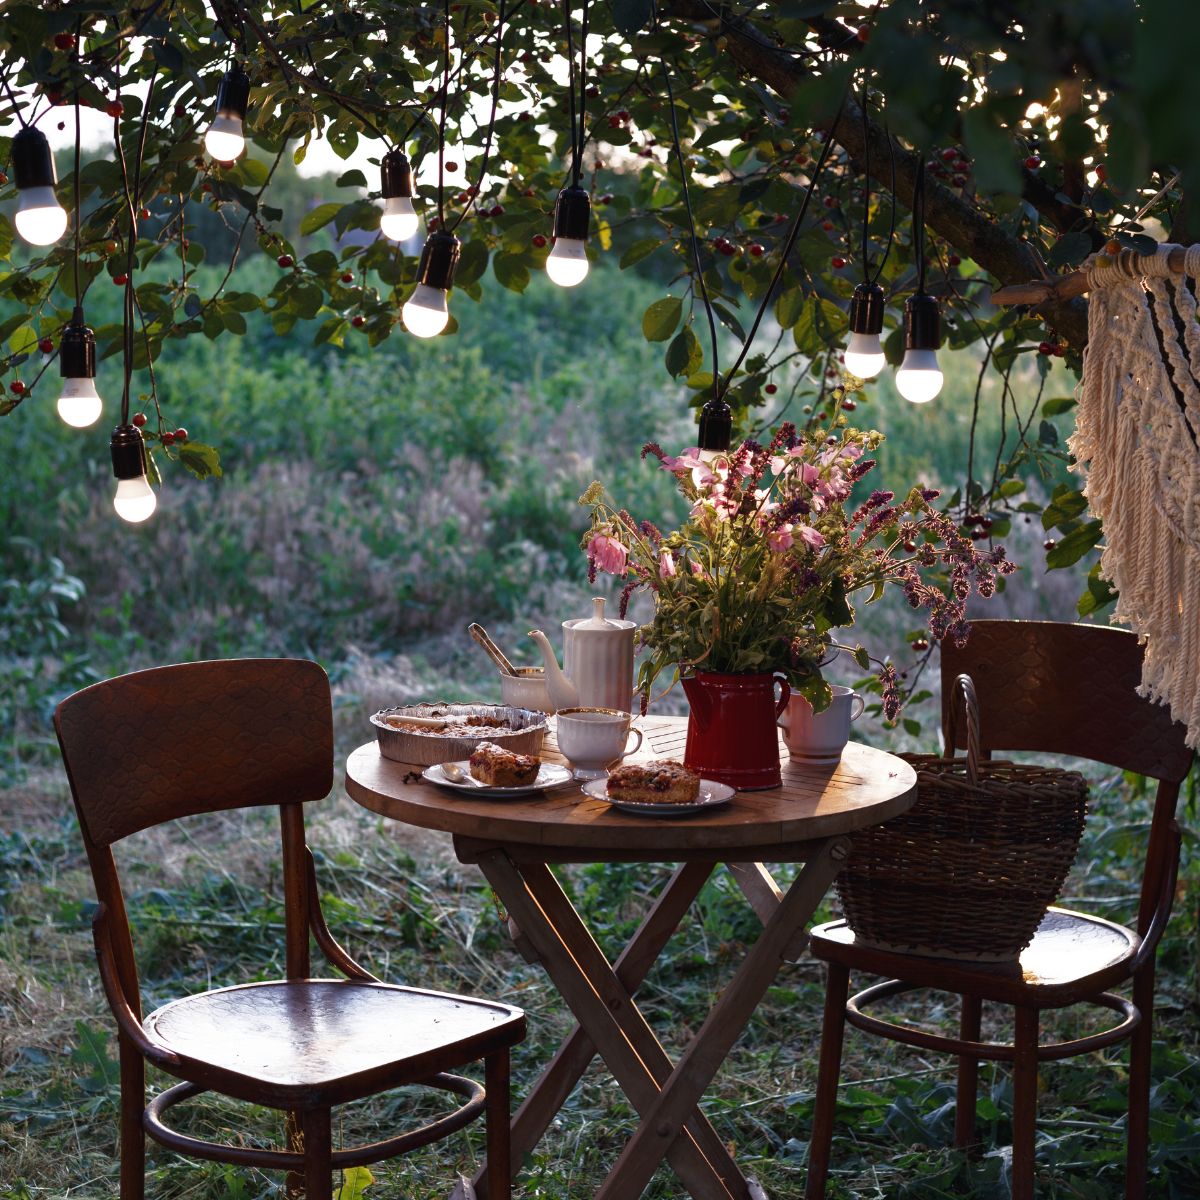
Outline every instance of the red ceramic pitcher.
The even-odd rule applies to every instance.
[[[707,779],[728,784],[740,790],[762,790],[781,786],[777,718],[787,705],[791,691],[782,673],[731,674],[699,673],[682,681],[690,706],[684,764]],[[781,689],[777,700],[776,685]]]

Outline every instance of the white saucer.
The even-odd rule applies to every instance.
[[[531,784],[512,787],[503,787],[484,784],[472,778],[469,773],[469,760],[464,760],[453,765],[460,767],[465,777],[460,781],[453,780],[446,776],[440,764],[429,766],[422,773],[422,777],[427,781],[443,788],[482,799],[496,799],[517,798],[573,782],[572,774],[568,769],[557,764],[542,763],[535,781]]]
[[[584,793],[594,798],[604,800],[619,810],[630,814],[663,818],[691,815],[727,804],[736,793],[734,787],[711,780],[701,780],[697,800],[686,803],[642,803],[611,799],[607,793],[607,779],[597,779],[584,784],[582,788]]]

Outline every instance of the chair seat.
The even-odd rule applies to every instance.
[[[174,1073],[234,1096],[264,1102],[264,1085],[277,1099],[306,1105],[339,1103],[391,1087],[425,1079],[521,1041],[525,1017],[519,1009],[460,996],[368,982],[310,979],[249,984],[208,991],[172,1001],[148,1015],[142,1023],[150,1037],[186,1060]]]
[[[1014,963],[979,963],[936,958],[877,948],[858,942],[845,921],[835,921],[815,927],[810,934],[810,949],[815,958],[920,985],[1009,1004],[1058,1007],[1113,986],[1128,977],[1141,940],[1136,933],[1102,918],[1061,908],[1049,908],[1030,943]]]

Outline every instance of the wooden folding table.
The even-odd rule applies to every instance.
[[[597,1052],[640,1116],[640,1125],[613,1165],[595,1200],[635,1200],[665,1158],[694,1200],[766,1200],[760,1185],[745,1177],[697,1105],[784,962],[803,952],[808,922],[840,867],[849,844],[846,834],[904,811],[915,797],[915,773],[903,760],[884,752],[851,742],[837,765],[816,767],[784,759],[782,788],[737,794],[729,805],[691,817],[655,818],[625,815],[574,787],[507,801],[475,799],[411,780],[414,768],[384,759],[373,742],[354,750],[346,765],[347,794],[372,811],[409,824],[450,832],[460,861],[478,864],[510,915],[510,929],[525,957],[540,962],[578,1020],[512,1120],[512,1160],[515,1170],[546,1130]],[[762,932],[678,1061],[673,1063],[637,1006],[633,996],[713,870],[726,863],[764,925]],[[678,867],[620,956],[610,964],[550,869],[553,863],[677,862]],[[686,724],[683,718],[642,718],[647,739],[639,758],[682,758]],[[791,885],[782,892],[764,863],[804,863]],[[562,761],[551,735],[541,753],[545,761]],[[486,1185],[481,1171],[474,1183],[481,1196]]]

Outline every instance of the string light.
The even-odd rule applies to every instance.
[[[927,403],[938,395],[943,385],[943,376],[937,361],[937,350],[940,344],[940,312],[937,299],[925,292],[925,249],[924,226],[925,200],[925,165],[923,153],[918,160],[912,214],[918,276],[917,292],[905,302],[904,315],[905,356],[896,376],[897,389],[904,398],[913,403]]]
[[[66,424],[76,428],[85,428],[94,424],[101,416],[102,402],[95,385],[96,363],[96,340],[94,332],[85,322],[82,307],[76,306],[70,323],[65,329],[61,338],[59,360],[63,385],[57,404],[58,414]]]
[[[431,338],[442,332],[448,324],[448,295],[461,250],[461,242],[452,234],[439,231],[429,235],[423,249],[417,273],[417,282],[414,291],[402,308],[403,322],[408,331],[418,337]]]
[[[250,87],[250,80],[239,63],[234,62],[224,75],[218,88],[216,100],[216,114],[205,136],[205,147],[210,156],[220,162],[232,162],[245,151],[244,121],[247,113]]]
[[[156,496],[148,481],[145,443],[139,429],[131,424],[121,424],[114,429],[110,442],[110,449],[114,474],[118,482],[114,498],[114,509],[121,518],[130,523],[141,523],[152,515],[156,507]]]
[[[583,6],[577,106],[576,97],[575,64],[570,0],[564,0],[564,17],[568,50],[571,133],[571,182],[559,191],[556,199],[553,223],[553,246],[545,264],[547,274],[551,281],[562,287],[575,287],[587,277],[589,269],[586,247],[590,223],[590,196],[580,182],[585,134],[586,66],[589,8],[587,0]]]
[[[419,220],[412,201],[413,191],[412,168],[408,158],[400,149],[393,149],[386,153],[381,162],[381,189],[384,205],[380,223],[382,234],[393,241],[402,242],[408,240],[417,232]]]
[[[856,286],[851,299],[849,318],[850,335],[845,354],[845,365],[848,372],[860,379],[872,379],[882,370],[885,360],[880,337],[883,326],[885,295],[882,288],[876,283],[865,281]]]
[[[67,213],[60,205],[54,190],[57,182],[55,163],[45,133],[27,124],[14,135],[11,145],[11,158],[19,199],[14,221],[17,231],[25,241],[38,246],[50,245],[61,238],[67,227]]]

